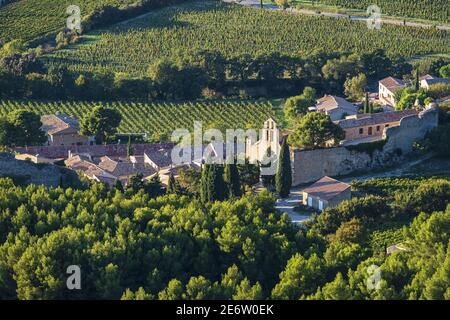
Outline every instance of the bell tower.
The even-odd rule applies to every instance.
[[[265,121],[263,129],[263,135],[262,139],[268,147],[270,147],[273,152],[278,153],[280,146],[280,136],[277,123],[276,122],[273,118],[269,118],[269,119]]]

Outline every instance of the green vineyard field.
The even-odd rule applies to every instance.
[[[370,5],[375,4],[379,6],[382,14],[393,16],[409,17],[448,22],[449,18],[450,3],[449,0],[394,0],[396,1],[388,0],[320,0],[321,3],[338,6],[345,8],[350,8],[366,10]]]
[[[390,56],[400,55],[406,58],[428,54],[443,53],[450,53],[450,41],[449,32],[440,30],[397,26],[385,24],[380,30],[368,30],[367,23],[338,19],[290,14],[271,10],[263,10],[236,5],[226,5],[219,2],[205,1],[195,1],[158,10],[141,17],[113,27],[88,34],[82,38],[81,42],[43,58],[48,65],[62,65],[74,72],[87,72],[110,71],[128,73],[132,76],[144,76],[148,66],[154,59],[179,54],[189,55],[199,49],[220,51],[227,57],[245,54],[253,55],[276,52],[287,54],[306,54],[315,50],[354,52],[367,52],[377,48],[385,48]]]
[[[157,103],[122,102],[67,102],[55,101],[49,102],[28,100],[24,101],[12,100],[0,100],[0,118],[7,115],[11,110],[22,109],[33,111],[41,115],[60,112],[80,118],[87,113],[95,106],[102,105],[118,110],[123,118],[119,131],[125,133],[170,134],[174,129],[181,128],[192,130],[194,121],[202,121],[203,128],[216,128],[220,129],[235,128],[260,128],[265,120],[272,115],[272,106],[270,102],[262,101],[233,101],[229,100],[176,103],[165,102]]]
[[[71,5],[76,5],[80,7],[82,16],[84,16],[92,11],[105,5],[119,6],[134,3],[136,0],[79,0],[75,1],[71,0],[22,0],[5,5],[6,6],[0,8],[0,41],[4,41],[8,39],[21,39],[26,41],[56,30],[63,28],[66,24],[66,20],[68,16],[66,12],[67,7]]]

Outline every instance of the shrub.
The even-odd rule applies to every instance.
[[[369,196],[362,198],[354,198],[348,201],[345,201],[333,208],[328,208],[320,215],[316,217],[316,222],[313,227],[313,230],[323,235],[335,233],[342,224],[349,221],[354,217],[358,217],[363,224],[369,224],[375,221],[382,219],[391,215],[391,209],[386,202],[385,197],[373,196]]]
[[[372,142],[362,143],[355,145],[351,145],[344,147],[348,150],[351,151],[364,152],[368,154],[372,157],[374,152],[377,150],[381,152],[383,149],[388,140],[386,139],[382,139],[384,140],[380,140]]]

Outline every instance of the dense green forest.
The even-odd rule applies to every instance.
[[[390,58],[383,49],[376,49],[366,53],[328,53],[320,51],[307,55],[283,55],[277,52],[257,56],[243,55],[231,58],[224,57],[220,52],[200,50],[191,55],[185,52],[178,56],[150,61],[144,76],[137,78],[130,78],[130,74],[105,70],[97,73],[71,73],[63,66],[56,65],[46,69],[40,62],[36,52],[6,54],[0,61],[0,93],[0,97],[9,98],[54,99],[65,100],[114,100],[137,99],[146,101],[151,100],[189,100],[201,97],[209,99],[221,98],[225,96],[244,99],[263,96],[276,97],[292,95],[309,86],[313,87],[318,95],[327,94],[343,95],[345,82],[364,74],[370,84],[388,76],[410,79],[415,76],[411,73],[413,66],[401,57]],[[427,62],[420,70],[423,74],[428,73],[439,77],[441,67],[448,65],[449,59],[440,58]]]
[[[10,179],[0,179],[0,298],[25,299],[85,298],[142,299],[259,299],[263,298],[288,299],[449,299],[450,238],[448,233],[450,222],[450,183],[447,178],[408,179],[392,180],[392,186],[409,186],[405,188],[391,188],[388,179],[357,183],[355,191],[361,195],[312,219],[307,230],[294,226],[287,215],[274,210],[274,198],[267,192],[226,201],[202,203],[189,197],[170,194],[155,198],[147,191],[111,189],[96,183],[81,189],[48,189],[36,186],[16,187]],[[82,277],[82,290],[66,290],[66,268],[70,265],[80,265]],[[367,268],[372,265],[380,266],[381,274],[378,290],[367,289],[367,280],[371,275]],[[401,243],[407,249],[388,256],[384,254],[385,246]],[[372,194],[375,189],[388,195],[384,197]]]

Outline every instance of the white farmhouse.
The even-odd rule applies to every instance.
[[[407,86],[407,84],[403,81],[399,79],[392,77],[388,77],[379,81],[379,99],[381,103],[394,107],[396,105],[394,97],[396,91]]]
[[[311,110],[324,113],[330,117],[332,121],[340,120],[348,116],[357,115],[357,107],[345,99],[344,98],[330,95],[327,95],[317,101],[317,105]]]
[[[438,84],[449,84],[450,82],[450,78],[442,78],[436,77],[428,74],[424,76],[423,76],[419,79],[420,81],[420,87],[425,89],[427,90],[429,89],[431,85]]]

